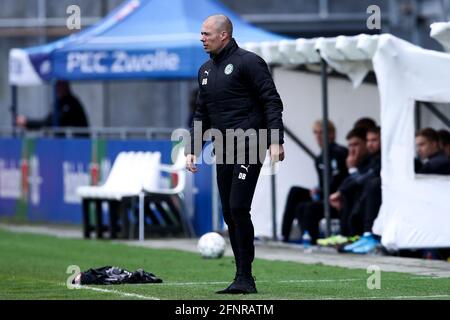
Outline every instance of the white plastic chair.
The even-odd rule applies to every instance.
[[[142,192],[145,185],[155,186],[159,185],[159,169],[161,156],[161,152],[120,152],[116,159],[105,183],[100,186],[82,186],[77,189],[77,194],[85,201],[93,200],[100,201],[104,200],[109,201],[113,200],[122,201],[126,197],[139,197]],[[100,231],[103,226],[98,226]]]
[[[159,164],[159,174],[163,173],[176,174],[177,178],[177,183],[174,187],[166,188],[148,184],[149,180],[147,180],[143,187],[143,191],[140,195],[139,200],[139,239],[144,241],[144,207],[145,197],[161,197],[167,199],[171,198],[171,196],[175,196],[179,200],[180,208],[180,217],[186,233],[189,236],[194,236],[194,232],[193,227],[187,215],[187,211],[185,205],[185,197],[184,192],[186,185],[186,167],[185,169],[186,158],[184,154],[184,147],[176,146],[174,151],[176,155],[174,164],[170,165],[164,164]]]
[[[159,173],[158,168],[160,164],[161,152],[120,152],[116,159],[105,183],[100,186],[82,186],[77,189],[77,193],[81,198],[106,199],[120,200],[124,197],[133,196],[137,196],[142,190],[144,185],[158,186]]]

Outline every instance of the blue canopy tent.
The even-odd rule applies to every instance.
[[[220,13],[227,15],[234,23],[234,36],[238,43],[280,40],[284,37],[260,29],[251,25],[216,0],[131,0],[124,3],[95,25],[80,32],[45,45],[24,49],[12,49],[10,53],[10,85],[31,85],[54,80],[103,80],[126,79],[191,79],[196,77],[198,69],[208,57],[204,52],[200,41],[200,30],[203,20],[210,15]]]

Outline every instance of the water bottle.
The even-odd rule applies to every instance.
[[[302,241],[303,247],[305,251],[309,251],[311,248],[311,237],[308,231],[306,229],[302,237]]]
[[[312,200],[316,202],[320,201],[321,197],[319,192],[314,192],[312,195]]]

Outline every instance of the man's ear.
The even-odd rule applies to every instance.
[[[433,141],[434,147],[435,148],[439,150],[440,148],[439,142],[435,141]]]
[[[222,41],[225,40],[227,33],[226,31],[222,31],[221,34],[221,39]]]

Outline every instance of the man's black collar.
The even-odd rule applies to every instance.
[[[444,153],[441,151],[437,151],[437,152],[431,155],[427,158],[428,160],[428,161],[432,159],[443,155]]]
[[[229,42],[218,54],[214,55],[215,54],[210,54],[211,59],[215,60],[213,61],[217,63],[218,63],[222,61],[234,52],[238,47],[238,46],[234,38],[232,38]]]

